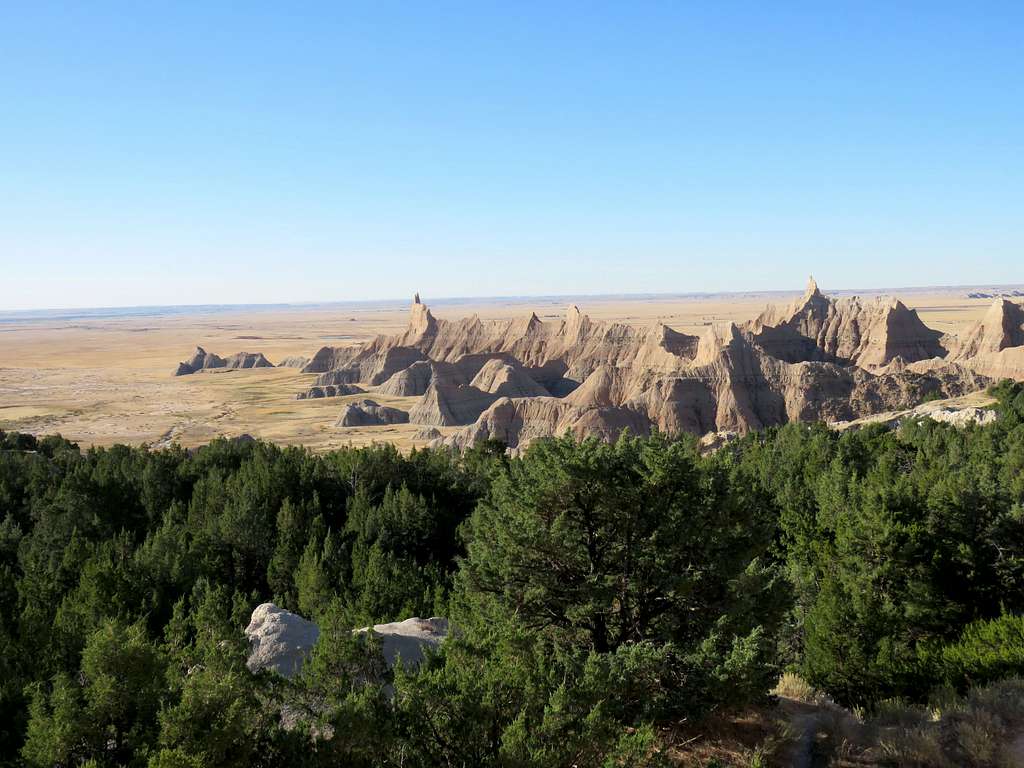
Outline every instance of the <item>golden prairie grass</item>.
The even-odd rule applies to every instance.
[[[782,674],[776,686],[772,691],[773,695],[790,699],[800,702],[811,704],[816,703],[819,697],[819,692],[797,674],[791,672],[787,672]]]

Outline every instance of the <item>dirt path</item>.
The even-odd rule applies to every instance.
[[[792,749],[790,756],[792,768],[814,768],[815,744],[819,721],[817,715],[813,713],[797,715],[790,720],[791,726],[799,735]]]
[[[1024,766],[1024,732],[1023,732],[1010,742],[1008,749],[1008,755],[1012,760],[1012,765],[1017,765]]]
[[[796,736],[783,757],[792,768],[824,768],[828,763],[827,756],[823,755],[818,737],[822,727],[822,707],[786,698],[780,696],[780,706],[788,721],[792,731]]]

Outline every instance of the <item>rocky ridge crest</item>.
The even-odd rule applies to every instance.
[[[562,320],[543,322],[534,314],[519,319],[485,321],[476,316],[454,321],[436,318],[416,296],[406,331],[353,347],[321,349],[303,371],[320,373],[316,387],[359,383],[390,395],[421,398],[409,411],[409,422],[426,426],[460,428],[443,441],[462,448],[483,439],[497,439],[518,448],[541,436],[568,433],[612,439],[626,427],[633,432],[741,433],[794,420],[850,421],[877,413],[913,407],[926,398],[958,396],[984,387],[996,376],[1024,377],[1024,308],[1010,301],[998,299],[986,317],[960,339],[946,337],[925,325],[914,311],[897,299],[833,298],[823,294],[812,278],[801,298],[786,307],[769,308],[751,323],[710,326],[694,336],[660,324],[641,327],[592,320],[573,305]]]

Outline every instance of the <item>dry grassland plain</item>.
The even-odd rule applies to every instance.
[[[288,368],[209,372],[174,378],[177,362],[188,358],[197,344],[224,357],[237,351],[263,352],[275,365],[288,356],[310,356],[323,345],[344,346],[403,329],[408,321],[408,303],[397,301],[356,304],[225,309],[171,313],[89,315],[67,312],[61,317],[0,316],[0,429],[62,435],[85,446],[119,443],[161,445],[176,442],[187,447],[203,444],[218,436],[249,435],[285,444],[302,444],[314,450],[387,441],[405,449],[422,443],[413,424],[340,429],[334,425],[342,405],[350,400],[368,396],[386,404],[409,408],[416,398],[393,398],[376,395],[296,401],[296,394],[311,385],[315,375]],[[534,312],[544,321],[558,320],[572,302],[593,318],[642,325],[658,321],[691,334],[710,324],[751,320],[769,303],[787,303],[801,292],[788,293],[719,295],[695,297],[576,297],[433,301],[424,297],[436,317],[454,319],[477,313],[482,319],[515,317]],[[944,332],[957,332],[983,315],[991,300],[967,298],[967,288],[887,291],[918,311],[925,324]]]

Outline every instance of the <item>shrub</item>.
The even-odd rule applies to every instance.
[[[1024,674],[1024,616],[1004,615],[992,620],[973,622],[966,627],[957,641],[942,648],[939,657],[947,680],[956,687],[964,688],[969,684],[985,683]]]

